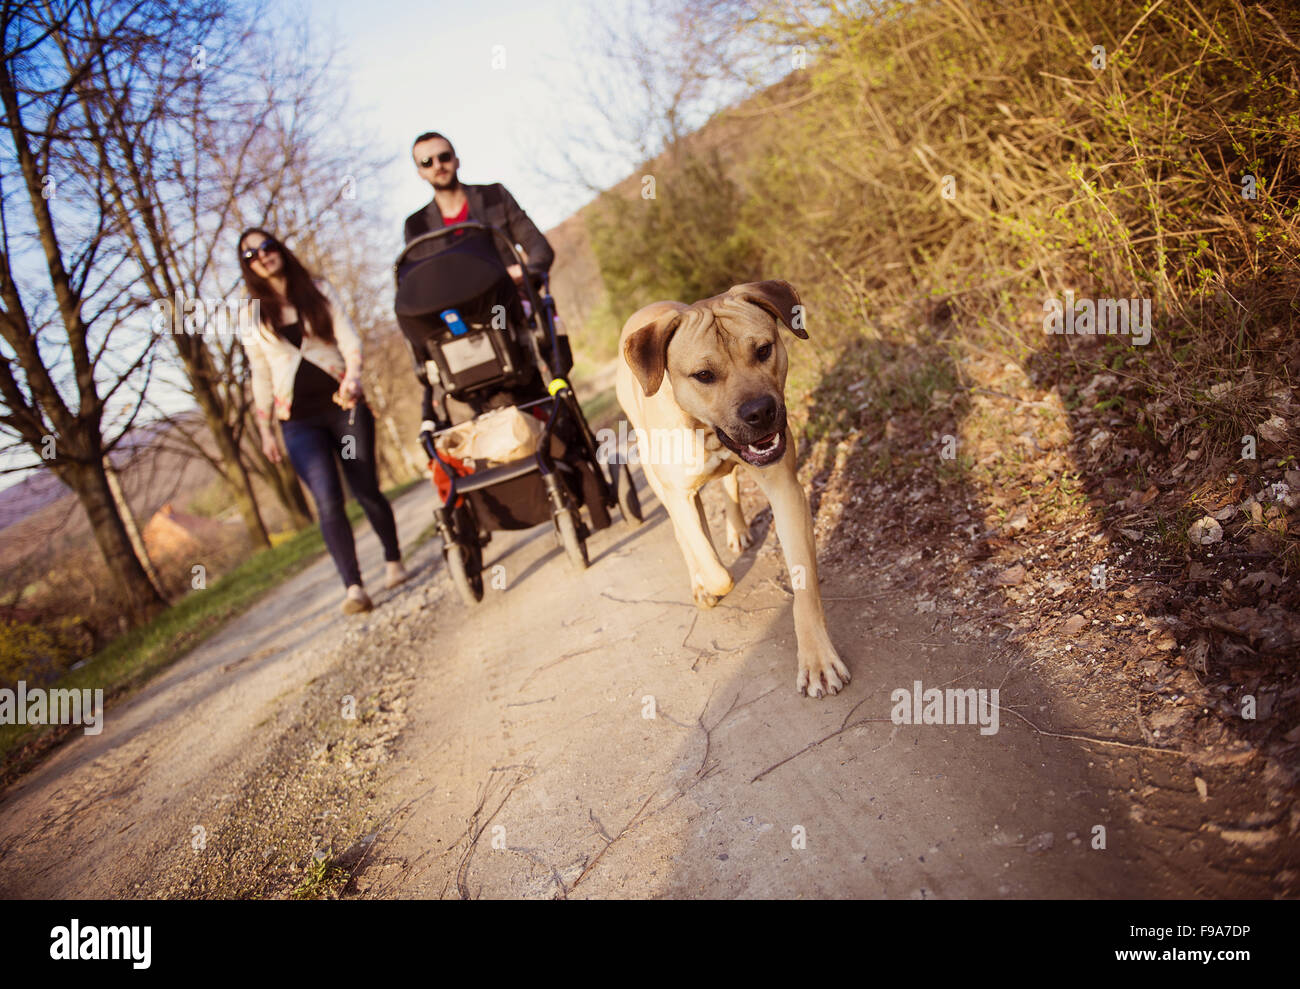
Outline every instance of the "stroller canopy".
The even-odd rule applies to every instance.
[[[462,232],[417,245],[406,255],[398,271],[395,311],[399,317],[435,316],[445,309],[467,306],[494,291],[503,282],[510,284],[510,278],[498,256],[489,234],[482,230],[467,229]]]
[[[432,358],[440,362],[440,370],[452,392],[465,387],[465,382],[454,383],[454,368],[441,366],[450,358],[442,349],[453,335],[469,333],[456,345],[463,350],[477,332],[492,332],[499,343],[476,353],[479,359],[495,353],[499,372],[509,375],[523,370],[523,356],[516,335],[527,331],[517,290],[495,248],[492,230],[466,227],[413,243],[400,258],[396,271],[397,285],[394,308],[399,325],[419,363]],[[451,308],[461,317],[454,329],[439,315]],[[505,324],[488,329],[502,311],[506,317]]]

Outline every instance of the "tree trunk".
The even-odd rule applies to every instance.
[[[258,472],[271,486],[280,502],[288,514],[290,525],[295,529],[301,529],[313,525],[314,519],[300,480],[286,457],[279,465],[271,464],[258,449],[255,459],[263,466]]]
[[[402,442],[399,432],[391,415],[384,414],[383,421],[391,441],[391,447],[399,461],[405,469],[399,481],[407,481],[419,476],[422,472],[413,459],[408,449]]]
[[[260,443],[254,441],[249,444],[254,473],[263,478],[272,488],[277,498],[288,513],[290,525],[296,530],[310,526],[314,520],[299,478],[285,455],[279,465],[272,464],[262,452]],[[251,431],[249,437],[255,437],[257,432]]]
[[[113,497],[102,463],[96,462],[92,464],[79,463],[57,469],[61,478],[73,488],[86,513],[96,540],[109,572],[114,578],[124,597],[124,603],[133,624],[143,624],[166,606],[166,602],[154,587],[135,553]]]
[[[296,530],[311,526],[315,520],[299,477],[285,455],[280,464],[274,465],[266,461],[268,470],[266,476],[289,515],[290,523]],[[264,458],[259,451],[259,457]]]
[[[201,337],[181,337],[176,342],[193,394],[217,447],[223,466],[223,476],[243,520],[254,547],[267,549],[271,544],[267,530],[258,508],[250,479],[243,463],[233,431],[226,420],[224,408],[213,388],[215,377],[210,356]]]
[[[375,411],[377,422],[381,421],[387,432],[395,457],[406,469],[404,476],[398,477],[395,471],[392,472],[396,481],[403,482],[424,474],[424,469],[412,456],[408,448],[404,445],[390,410],[389,404],[383,386],[378,382],[374,382],[373,391],[377,401]],[[377,440],[377,446],[381,445]]]
[[[227,453],[223,443],[222,460],[225,479],[242,517],[254,547],[266,548],[271,545],[268,532],[257,505],[250,477],[237,451]]]
[[[148,554],[148,550],[138,526],[136,518],[109,457],[105,456],[103,461],[105,477],[132,546],[147,576],[160,597],[166,598],[162,582]]]

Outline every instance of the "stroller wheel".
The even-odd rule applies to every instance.
[[[573,566],[579,570],[585,569],[589,564],[585,541],[579,534],[574,510],[566,509],[555,516],[556,523],[561,542]]]
[[[633,527],[639,526],[643,519],[639,498],[631,472],[630,464],[611,464],[615,477],[615,488],[620,509],[625,520]]]
[[[471,606],[479,602],[483,595],[483,582],[481,573],[476,573],[472,578],[469,574],[467,563],[469,551],[459,543],[453,543],[444,548],[444,555],[452,581],[463,602]]]

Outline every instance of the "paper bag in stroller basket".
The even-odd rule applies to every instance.
[[[487,412],[475,419],[463,423],[442,434],[438,439],[439,452],[462,461],[472,461],[475,469],[519,461],[536,453],[544,425],[536,418],[512,406]],[[552,436],[552,455],[562,456],[562,444]]]

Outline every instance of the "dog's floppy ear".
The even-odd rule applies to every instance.
[[[784,280],[769,280],[738,285],[730,289],[728,294],[739,297],[764,309],[801,339],[807,339],[804,308],[794,287]]]
[[[683,309],[674,304],[665,303],[662,311],[628,335],[624,342],[623,355],[647,397],[653,396],[660,388],[666,369],[666,355],[669,342],[682,317]]]

